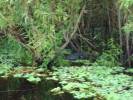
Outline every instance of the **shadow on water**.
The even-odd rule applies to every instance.
[[[32,84],[28,82],[27,81],[22,79],[23,80],[17,80],[13,79],[5,80],[1,79],[0,82],[0,100],[74,100],[72,96],[71,95],[66,93],[62,95],[55,96],[50,93],[50,90],[58,86],[58,83],[57,82],[49,81],[44,80],[38,84]]]

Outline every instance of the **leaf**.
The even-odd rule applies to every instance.
[[[38,77],[36,78],[33,76],[31,76],[27,78],[28,81],[33,83],[37,83],[41,81],[42,80]]]
[[[1,28],[5,28],[7,24],[8,23],[4,20],[5,19],[1,17],[5,17],[1,14],[0,15],[0,26]]]
[[[59,87],[52,89],[51,92],[57,93],[61,91],[61,88]]]
[[[19,73],[21,74],[15,74],[14,77],[18,78],[22,78],[23,77],[23,73]]]

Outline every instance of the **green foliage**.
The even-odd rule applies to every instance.
[[[38,77],[35,77],[34,73],[32,73],[28,74],[30,73],[24,74],[20,73],[22,74],[15,74],[14,77],[17,78],[24,78],[28,81],[32,83],[37,83],[41,81],[42,80]]]
[[[120,100],[120,99],[124,100],[126,97],[128,100],[132,100],[133,94],[133,87],[132,76],[129,76],[125,74],[123,74],[124,68],[120,67],[114,67],[98,66],[94,66],[70,67],[62,67],[54,69],[54,71],[52,72],[47,72],[45,69],[41,68],[38,69],[29,67],[25,68],[21,67],[15,68],[14,70],[8,66],[6,68],[6,65],[1,65],[1,71],[0,73],[2,77],[6,76],[10,77],[12,76],[16,78],[23,78],[27,80],[32,83],[37,83],[41,81],[41,79],[45,78],[46,80],[44,85],[43,83],[44,87],[49,80],[58,83],[57,87],[54,88],[50,91],[55,95],[60,95],[66,93],[72,94],[74,98],[82,100],[85,99],[90,99],[94,98],[100,100]],[[5,75],[5,70],[7,74]],[[46,88],[45,86],[44,90]],[[51,87],[46,87],[49,88]]]
[[[11,68],[9,65],[5,64],[0,64],[0,76],[6,75],[8,72],[9,74],[9,72]]]
[[[71,1],[72,0],[67,0],[63,1],[59,0],[54,1],[48,0],[44,1],[44,0],[39,1],[37,0],[25,0],[27,1],[19,0],[1,0],[0,3],[0,7],[1,11],[0,16],[0,26],[1,30],[5,31],[8,35],[7,34],[8,39],[4,40],[4,44],[1,45],[6,45],[6,47],[2,49],[4,51],[5,49],[10,50],[12,50],[12,52],[9,51],[11,55],[14,52],[18,54],[18,56],[16,54],[16,58],[19,56],[19,59],[24,60],[22,61],[28,60],[28,63],[35,62],[36,58],[42,58],[43,60],[43,67],[46,66],[50,59],[55,55],[55,51],[59,48],[62,43],[64,34],[68,32],[72,33],[75,22],[76,23],[78,16],[80,8],[81,0]],[[11,45],[15,46],[17,47],[12,48]],[[25,40],[26,37],[29,40]],[[25,54],[22,53],[27,53]],[[28,53],[28,58],[27,56]]]
[[[15,68],[12,73],[12,71],[7,75],[10,76],[11,76],[15,78],[23,78],[32,83],[39,83],[41,80],[41,76],[45,77],[48,76],[44,73],[46,73],[46,69],[42,68],[34,69],[36,68],[28,67],[25,68],[21,66],[16,68]],[[42,73],[44,74],[41,74]]]
[[[133,74],[133,68],[127,68],[129,69],[125,70],[126,71],[124,72],[131,73]]]
[[[0,0],[0,10],[1,8],[0,17],[0,34],[1,32],[4,34],[4,38],[0,36],[0,56],[1,72],[3,75],[12,76],[16,78],[24,78],[32,82],[38,82],[42,80],[39,78],[37,73],[40,73],[38,69],[31,69],[30,68],[31,72],[27,72],[28,68],[32,66],[37,66],[33,64],[37,60],[41,58],[41,59],[43,63],[39,66],[41,67],[45,67],[48,63],[54,56],[59,47],[62,45],[63,37],[64,39],[64,34],[73,32],[74,27],[79,15],[80,5],[82,1],[80,0],[73,1],[69,0],[61,1],[63,0],[23,0]],[[62,56],[61,56],[56,59],[57,61],[57,65],[69,65],[63,59],[62,61]],[[21,67],[25,67],[26,66],[25,70]],[[9,69],[6,67],[9,66]]]
[[[76,99],[78,99],[82,100],[86,98],[90,99],[94,98],[100,100],[118,100],[122,99],[123,100],[126,98],[129,100],[132,100],[133,98],[133,86],[132,77],[126,75],[121,73],[125,70],[121,67],[115,67],[111,68],[102,66],[83,66],[81,67],[62,67],[58,69],[54,69],[56,70],[52,73],[51,72],[51,77],[47,78],[49,80],[53,80],[58,81],[61,86],[53,89],[52,88],[51,92],[56,95],[64,93],[69,93],[73,95]],[[118,71],[121,74],[117,74]],[[129,89],[129,90],[127,89],[128,87]]]
[[[132,21],[130,19],[128,24],[127,22],[123,28],[123,31],[124,29],[125,33],[130,34],[128,33],[133,32],[133,18]]]
[[[23,78],[33,83],[39,83],[42,79],[47,77],[47,80],[53,80],[59,83],[59,86],[50,91],[55,94],[69,93],[73,95],[77,99],[85,99],[108,100],[125,100],[125,98],[129,100],[133,100],[133,86],[132,77],[129,76],[122,73],[123,72],[123,68],[115,66],[119,66],[118,56],[120,55],[121,51],[118,45],[117,45],[112,38],[107,44],[107,48],[103,52],[101,56],[97,59],[95,63],[90,66],[91,63],[88,60],[84,61],[76,61],[85,64],[81,67],[77,66],[73,67],[62,67],[51,72],[46,71],[46,66],[56,53],[56,52],[61,46],[63,42],[64,36],[67,40],[73,31],[79,15],[80,6],[83,0],[0,0],[0,33],[2,32],[6,35],[3,37],[0,36],[0,76],[4,77]],[[121,0],[121,7],[125,8],[126,11],[130,14],[127,19],[128,21],[123,28],[126,33],[129,33],[133,31],[133,19],[131,14],[132,10],[133,0]],[[92,23],[92,25],[95,29],[93,30],[98,33],[96,35],[92,34],[91,38],[97,41],[95,42],[100,44],[95,47],[99,47],[103,46],[102,36],[103,35],[99,32],[99,28],[95,28]],[[66,66],[69,64],[63,58],[62,54],[55,60],[58,62],[54,63],[58,66],[63,65],[61,66]],[[34,62],[39,59],[40,57],[43,63],[39,67],[43,68],[34,68],[30,66],[35,66]],[[25,63],[29,65],[29,66],[25,67],[20,63]],[[128,70],[125,72],[132,72],[132,69]],[[78,24],[87,24],[82,22]],[[111,22],[112,19],[109,18]],[[121,74],[116,74],[119,72]]]
[[[133,1],[131,0],[120,0],[121,4],[121,8],[123,8],[123,7],[127,9],[133,5]]]
[[[124,9],[124,12],[127,16],[127,20],[126,18],[127,21],[124,26],[123,29],[125,32],[126,33],[130,34],[128,33],[133,32],[133,16],[132,18],[133,14],[132,15],[133,11],[132,8],[133,10],[133,1],[131,0],[120,0],[121,6],[120,5],[121,9]]]
[[[97,65],[106,66],[110,67],[119,66],[119,57],[117,57],[121,54],[121,50],[118,44],[114,43],[114,40],[112,39],[110,39],[107,44],[107,49],[103,51],[102,55],[98,58],[94,64],[95,67],[95,63]]]
[[[25,67],[21,66],[14,68],[9,65],[5,64],[0,64],[0,77],[7,78],[21,79],[25,79],[30,82],[35,84],[39,83],[42,79],[43,78],[47,77],[48,75],[48,71],[47,73],[46,69],[42,68],[38,68],[38,69],[30,67]]]
[[[13,37],[9,37],[7,38],[6,38],[0,41],[0,45],[1,43],[0,48],[1,48],[0,51],[0,55],[1,53],[0,58],[0,63],[4,64],[8,64],[12,67],[15,66],[13,67],[17,67],[17,65],[19,62],[23,62],[29,64],[31,63],[31,56],[27,50],[24,49],[26,48],[23,48]]]

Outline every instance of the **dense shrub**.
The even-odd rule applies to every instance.
[[[21,59],[21,62],[29,63],[32,63],[32,66],[36,66],[41,65],[46,66],[50,59],[55,55],[55,51],[60,47],[63,41],[64,35],[67,33],[71,33],[75,24],[77,20],[80,8],[79,4],[80,5],[82,1],[78,0],[74,1],[69,0],[65,1],[59,0],[52,0],[54,1],[48,0],[38,0],[25,0],[27,1],[19,0],[1,0],[0,3],[0,7],[1,11],[0,16],[0,25],[1,33],[6,35],[6,39],[1,38],[2,45],[3,47],[4,44],[4,48],[2,47],[2,51],[7,51],[8,54],[13,54],[15,53],[17,60]],[[28,62],[25,62],[25,60],[28,60]]]

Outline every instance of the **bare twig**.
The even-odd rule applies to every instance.
[[[75,26],[74,29],[74,30],[71,34],[69,38],[70,39],[66,39],[68,40],[62,45],[60,49],[62,50],[63,49],[67,46],[73,37],[76,33],[77,29],[78,31],[78,26],[81,19],[84,13],[84,12],[86,5],[84,5],[81,11]]]

